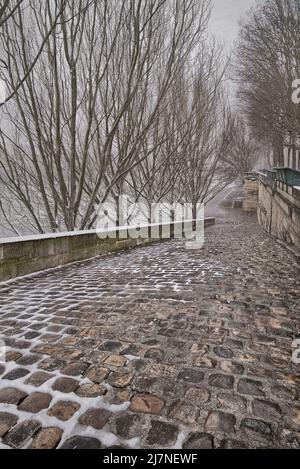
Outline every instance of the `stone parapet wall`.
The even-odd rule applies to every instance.
[[[243,210],[247,212],[257,212],[259,186],[258,177],[254,175],[249,176],[245,178],[244,193]]]
[[[184,236],[192,231],[193,221],[184,224],[180,222],[160,225],[151,225],[143,228],[143,234],[146,230],[147,236],[139,237],[136,227],[123,227],[117,230],[115,238],[109,237],[105,239],[101,238],[95,230],[76,232],[58,233],[46,235],[22,237],[18,238],[7,238],[0,239],[0,281],[4,281],[36,272],[95,257],[101,254],[110,252],[119,251],[124,249],[159,241],[160,239],[173,238],[175,228],[177,234],[180,230]],[[204,223],[206,227],[215,223],[214,218],[206,218]]]
[[[259,181],[259,191],[257,215],[260,223],[268,233],[280,239],[289,244],[300,247],[300,188],[293,187],[279,181],[272,181],[262,174],[260,174]]]

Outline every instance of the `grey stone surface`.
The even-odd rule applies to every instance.
[[[213,439],[212,435],[205,433],[201,433],[197,432],[199,433],[193,433],[189,435],[187,439],[183,445],[183,449],[213,449]]]
[[[0,412],[0,438],[1,438],[17,423],[18,419],[19,418],[15,415],[7,412]]]
[[[249,379],[243,378],[239,380],[238,385],[238,391],[243,394],[250,395],[259,396],[263,396],[264,394],[262,388],[262,382],[251,379]]]
[[[163,421],[155,420],[151,420],[151,427],[149,433],[147,437],[147,443],[151,446],[156,445],[160,447],[169,447],[173,445],[176,441],[179,430],[175,425]]]
[[[229,375],[217,374],[213,374],[209,376],[209,385],[212,386],[221,388],[226,389],[232,389],[234,384],[234,377]]]
[[[0,390],[0,403],[5,404],[13,404],[17,405],[20,402],[25,398],[27,397],[27,394],[23,391],[17,388],[7,387],[9,388],[4,388]]]
[[[12,381],[22,378],[30,373],[31,372],[27,369],[23,368],[15,368],[15,369],[9,372],[2,377],[2,379],[4,379]]]
[[[102,446],[99,440],[95,438],[79,436],[75,436],[71,438],[70,438],[63,443],[60,447],[60,449],[98,449]]]
[[[9,348],[1,369],[0,412],[15,415],[25,406],[29,420],[8,428],[14,421],[2,414],[4,442],[14,447],[33,446],[42,446],[43,435],[49,436],[48,446],[56,446],[59,435],[46,428],[60,428],[62,420],[76,426],[76,437],[65,430],[61,436],[62,447],[78,448],[107,446],[101,439],[102,431],[109,431],[117,437],[111,446],[126,447],[126,439],[137,438],[139,447],[165,448],[174,446],[180,434],[183,447],[243,448],[248,447],[292,448],[299,447],[300,410],[297,401],[299,394],[299,366],[292,362],[292,340],[299,336],[300,298],[300,280],[297,262],[291,254],[266,235],[256,222],[255,217],[238,211],[230,211],[206,232],[205,246],[200,250],[187,250],[184,240],[176,240],[111,255],[12,282],[4,296],[1,289],[0,324],[1,337]],[[35,392],[49,394],[43,403],[33,398],[25,400]],[[95,432],[99,431],[99,440],[86,436]],[[122,405],[119,409],[110,412],[110,405]]]
[[[17,449],[20,449],[24,447],[41,427],[40,421],[31,420],[27,420],[17,425],[9,432],[4,436],[3,441],[7,445]]]

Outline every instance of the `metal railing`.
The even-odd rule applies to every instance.
[[[261,170],[258,172],[268,178],[268,180],[274,184],[278,181],[290,186],[294,187],[295,186],[299,187],[300,185],[300,171],[295,170],[291,168],[285,167],[281,167],[279,168],[275,168],[271,170]]]

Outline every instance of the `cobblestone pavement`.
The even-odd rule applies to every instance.
[[[186,251],[184,241],[171,241],[97,259],[15,282],[0,288],[0,334],[7,344],[6,362],[0,365],[0,427],[1,447],[60,448],[190,448],[299,447],[300,439],[300,366],[292,362],[292,342],[299,334],[300,292],[299,269],[293,256],[262,232],[254,217],[237,212],[227,211],[229,215],[207,230],[205,247],[198,251]]]

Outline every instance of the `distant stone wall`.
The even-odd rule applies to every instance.
[[[58,233],[46,235],[5,239],[0,240],[0,281],[7,280],[67,264],[72,262],[79,261],[95,257],[103,253],[118,251],[128,248],[159,241],[159,239],[172,238],[175,228],[185,234],[191,233],[193,221],[184,225],[180,222],[161,225],[154,225],[147,227],[148,237],[136,237],[139,236],[136,228],[122,228],[117,231],[115,238],[111,238],[101,239],[95,230],[78,232]],[[214,224],[214,218],[207,218],[205,221],[205,227]],[[156,232],[155,239],[150,237],[153,236],[153,229]]]
[[[262,174],[260,174],[259,181],[259,197],[257,214],[259,223],[263,226],[268,233],[286,242],[295,246],[300,247],[300,188],[289,186],[279,181],[272,181]]]
[[[245,176],[244,195],[243,206],[243,210],[247,212],[257,212],[258,202],[259,184],[258,180],[258,176],[253,173],[250,173]]]

